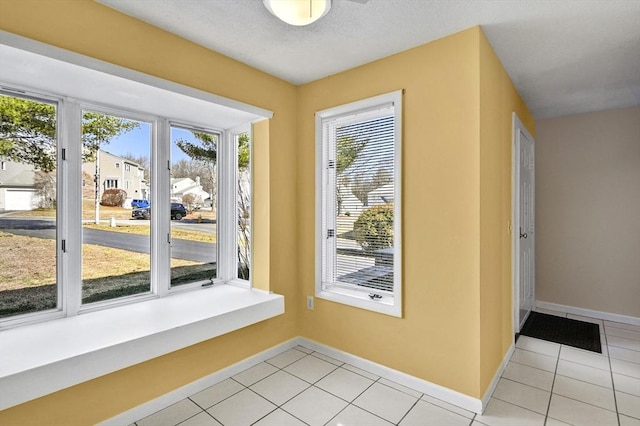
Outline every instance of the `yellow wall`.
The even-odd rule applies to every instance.
[[[511,342],[510,240],[505,227],[510,214],[511,111],[515,109],[532,131],[533,121],[479,28],[474,28],[357,68],[297,88],[292,85],[88,0],[0,0],[0,29],[274,111],[274,119],[254,125],[255,141],[265,140],[255,152],[256,200],[266,196],[254,212],[255,220],[267,226],[255,235],[254,249],[257,284],[286,296],[285,315],[108,375],[1,412],[0,424],[91,424],[117,414],[295,336],[300,335],[478,398],[482,395]],[[314,202],[315,178],[314,115],[316,111],[403,88],[403,172],[404,311],[401,319],[317,299],[314,312],[305,310],[304,296],[314,294]]]
[[[301,298],[314,293],[314,112],[319,110],[398,89],[404,89],[403,108],[403,265],[404,317],[400,319],[317,299],[314,311],[300,310],[301,335],[477,398],[481,398],[513,340],[511,321],[510,241],[507,229],[511,208],[511,112],[516,111],[531,128],[533,120],[480,29],[476,27],[402,53],[302,86],[299,91],[298,108],[299,169],[298,178]]]
[[[257,184],[254,189],[256,202],[263,200],[254,212],[255,221],[266,225],[254,239],[256,285],[286,296],[286,313],[276,318],[114,373],[0,412],[0,424],[12,425],[59,424],[92,424],[115,415],[296,336],[296,306],[290,302],[297,295],[295,266],[297,258],[295,227],[296,197],[295,176],[296,150],[295,129],[296,87],[288,83],[89,0],[0,0],[0,29],[149,74],[274,111],[273,119],[256,124],[254,140],[262,145],[256,147],[254,158]],[[271,212],[277,206],[277,215]]]
[[[511,257],[511,236],[509,229],[511,216],[512,113],[516,112],[529,131],[533,134],[535,122],[494,52],[483,33],[479,32],[480,78],[480,286],[480,391],[485,392],[513,340]]]

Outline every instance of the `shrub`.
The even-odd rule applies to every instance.
[[[387,204],[372,207],[364,211],[359,217],[354,224],[354,235],[356,240],[365,251],[373,251],[393,246],[393,204]]]
[[[127,194],[125,190],[119,189],[108,189],[103,192],[101,203],[104,206],[110,206],[123,207]]]

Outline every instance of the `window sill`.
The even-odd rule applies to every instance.
[[[0,386],[3,396],[0,400],[1,410],[124,368],[233,331],[284,313],[284,297],[257,290],[248,290],[229,285],[219,285],[208,289],[186,292],[167,297],[11,329],[0,332]]]
[[[395,302],[394,297],[384,296],[380,299],[375,300],[369,299],[369,292],[358,291],[334,286],[329,290],[322,290],[316,293],[316,297],[327,300],[339,303],[396,317],[402,317],[402,311],[400,306]]]

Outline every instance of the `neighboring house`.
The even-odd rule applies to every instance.
[[[210,194],[202,189],[199,176],[195,181],[190,178],[171,178],[171,199],[175,202],[182,202],[183,197],[188,194],[192,194],[196,196],[196,200],[203,202],[210,197]]]
[[[0,210],[31,210],[40,206],[42,199],[36,187],[37,172],[32,165],[14,162],[2,159],[0,163]],[[102,150],[100,150],[98,156],[100,183],[100,200],[105,189],[123,189],[127,194],[127,198],[135,198],[148,199],[150,195],[148,185],[144,177],[144,169],[137,163]],[[93,180],[96,173],[96,167],[95,162],[83,163],[83,196],[93,198],[95,193]]]
[[[39,199],[34,183],[35,179],[35,170],[32,165],[24,164],[1,159],[0,162],[0,211],[5,210],[31,210],[38,207]]]
[[[148,184],[144,178],[144,168],[132,161],[118,156],[103,150],[99,150],[97,156],[99,168],[96,172],[96,162],[88,162],[83,164],[83,174],[92,178],[98,173],[100,179],[99,192],[100,199],[104,191],[108,189],[121,189],[127,192],[127,198],[135,198],[148,199],[150,195]],[[92,180],[84,179],[83,186],[93,185]],[[94,191],[92,190],[83,193],[90,192],[93,197]]]

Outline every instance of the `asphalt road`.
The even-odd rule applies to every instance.
[[[83,243],[91,244],[143,253],[150,253],[150,236],[145,236],[84,228],[83,233]],[[56,235],[55,222],[51,220],[41,219],[16,219],[0,218],[0,230],[6,232],[14,234],[40,238],[54,239]],[[208,263],[216,262],[216,256],[217,248],[215,243],[207,243],[178,239],[173,239],[171,246],[171,257],[197,262]]]

